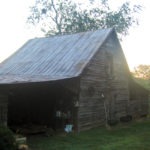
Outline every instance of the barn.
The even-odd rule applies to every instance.
[[[149,91],[148,91],[136,83],[132,78],[124,55],[116,33],[114,29],[101,29],[103,30],[92,31],[74,34],[31,39],[17,51],[0,65],[0,123],[10,126],[16,125],[21,126],[27,124],[44,125],[58,129],[63,129],[66,124],[73,124],[74,130],[79,131],[85,130],[102,125],[109,121],[119,121],[121,117],[130,116],[133,118],[144,116],[148,114],[148,101]]]

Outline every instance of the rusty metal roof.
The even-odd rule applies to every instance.
[[[14,54],[3,62],[0,66],[0,84],[22,83],[27,82],[33,82],[48,81],[57,80],[76,77],[80,75],[85,67],[112,31],[112,29],[104,29],[102,30],[92,31],[74,34],[68,35],[48,37],[49,38],[37,38],[30,40]]]

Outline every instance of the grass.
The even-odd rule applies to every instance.
[[[150,120],[146,120],[144,121],[138,121],[126,124],[118,125],[114,127],[110,130],[108,130],[104,127],[101,127],[82,132],[81,133],[61,134],[49,137],[39,136],[33,136],[29,138],[28,139],[28,143],[31,150],[149,150],[150,148],[150,140],[149,142],[150,136]]]

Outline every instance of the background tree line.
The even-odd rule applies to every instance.
[[[132,72],[134,78],[135,76],[135,80],[140,84],[146,88],[150,90],[150,65],[140,65],[136,67],[135,67],[133,71]]]
[[[133,74],[136,78],[140,78],[148,80],[150,80],[150,65],[140,65],[136,67],[135,66],[133,73]]]

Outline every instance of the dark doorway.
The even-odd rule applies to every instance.
[[[12,86],[11,91],[10,89],[9,97],[8,102],[9,100],[8,111],[8,125],[13,128],[13,127],[17,127],[35,125],[40,125],[49,127],[54,129],[55,130],[59,129],[63,129],[65,125],[68,122],[72,122],[72,124],[75,119],[74,116],[75,112],[74,105],[74,97],[76,97],[75,93],[74,93],[70,90],[58,82],[50,82],[52,83],[25,84]]]

